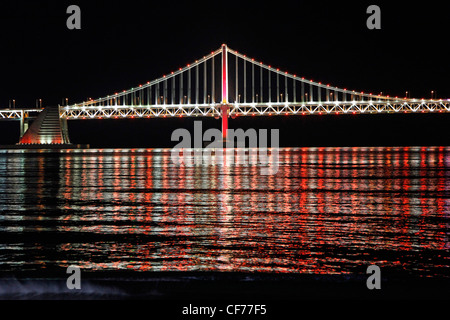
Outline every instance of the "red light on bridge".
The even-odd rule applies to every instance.
[[[353,112],[353,114],[356,114],[356,112]]]
[[[322,112],[319,112],[319,115],[322,115]]]

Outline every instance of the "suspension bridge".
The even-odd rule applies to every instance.
[[[59,106],[45,116],[41,108],[0,109],[0,120],[20,120],[20,144],[69,144],[67,125],[68,120],[181,117],[210,117],[221,118],[223,140],[227,138],[228,119],[243,116],[258,116],[334,114],[423,113],[437,113],[450,112],[450,99],[422,99],[402,98],[356,91],[306,79],[263,63],[236,51],[223,44],[219,49],[158,79],[103,97],[65,106]],[[28,120],[33,118],[32,114],[39,114],[36,121],[28,128]],[[55,119],[55,113],[59,120],[59,124]]]

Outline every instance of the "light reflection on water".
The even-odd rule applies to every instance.
[[[426,276],[449,276],[448,268],[450,205],[450,149],[442,147],[379,148],[281,148],[278,174],[271,176],[261,175],[258,165],[232,165],[206,164],[187,167],[172,164],[169,149],[153,149],[67,150],[59,152],[0,151],[0,272],[47,269],[75,264],[90,270],[197,271],[248,271],[343,274],[352,272],[373,263],[391,270]]]

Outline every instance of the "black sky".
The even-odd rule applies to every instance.
[[[56,105],[67,96],[70,102],[79,102],[89,97],[96,98],[146,82],[178,68],[218,48],[223,43],[236,50],[276,67],[307,78],[349,89],[403,96],[407,90],[416,98],[430,97],[430,91],[435,90],[440,98],[450,98],[448,53],[449,49],[449,21],[450,4],[440,1],[413,2],[407,1],[327,1],[213,1],[205,2],[183,1],[6,1],[0,4],[1,76],[0,107],[7,107],[9,99],[15,99],[18,106],[34,106],[36,98],[42,98],[45,105]],[[77,139],[95,141],[97,122],[86,124],[80,121],[71,125],[71,135]],[[366,26],[366,8],[372,4],[380,5],[382,12],[382,30],[368,30]],[[66,8],[73,3],[79,5],[82,13],[82,30],[68,30],[66,26]],[[442,126],[450,118],[443,116],[434,122],[410,121],[410,130],[437,130],[436,124]],[[152,121],[137,125],[142,129],[123,130],[123,141],[127,140],[127,134],[138,134],[150,124],[156,128],[163,127],[170,131],[178,125]],[[0,122],[1,144],[15,139],[10,132],[12,125]],[[105,130],[112,130],[116,124],[103,124]],[[137,127],[126,122],[121,122],[124,128]],[[361,129],[361,124],[353,123],[355,131]],[[107,145],[115,143],[106,142],[108,134],[101,132]],[[323,125],[328,125],[336,120],[326,119]],[[326,139],[318,144],[328,144]],[[378,124],[372,124],[375,131]]]

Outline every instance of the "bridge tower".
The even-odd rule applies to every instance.
[[[228,105],[228,59],[227,57],[228,53],[228,49],[225,43],[222,46],[222,103],[221,107],[222,125],[222,140],[225,145],[227,139],[228,123],[229,106]]]

